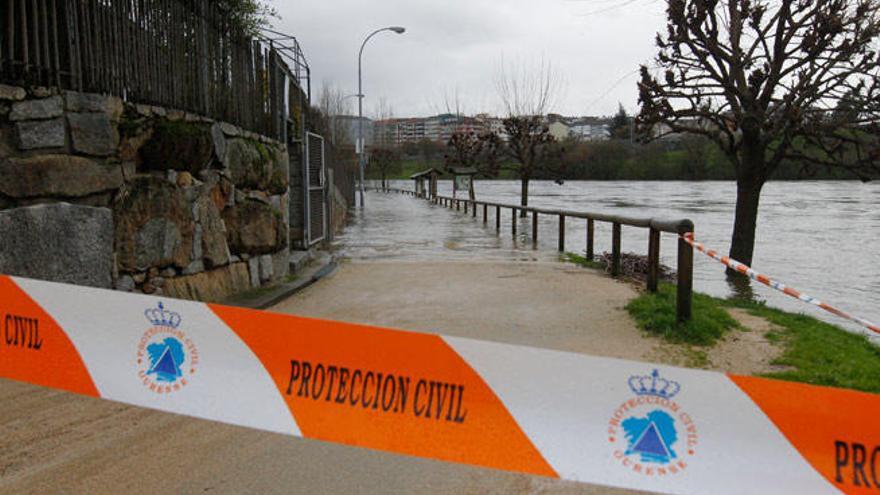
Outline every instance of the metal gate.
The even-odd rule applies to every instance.
[[[319,135],[309,132],[307,136],[306,151],[306,165],[304,169],[304,182],[306,190],[306,238],[309,247],[325,239],[326,223],[325,173],[324,139]]]

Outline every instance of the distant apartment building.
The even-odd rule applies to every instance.
[[[598,141],[610,139],[611,135],[609,122],[596,119],[592,120],[588,120],[584,119],[576,122],[570,128],[571,135],[575,140],[586,141]]]
[[[554,137],[558,141],[562,141],[566,139],[570,136],[570,127],[564,122],[560,120],[552,122],[548,125],[549,134]]]
[[[486,132],[493,132],[503,140],[507,140],[502,118],[481,114],[471,117],[449,114],[442,114],[429,117],[405,118],[396,118],[370,122],[372,141],[368,141],[380,146],[398,147],[408,143],[413,143],[425,140],[443,144],[447,143],[455,132],[482,134]],[[606,140],[610,138],[610,119],[595,117],[566,117],[554,114],[547,117],[545,121],[551,134],[560,141],[570,138],[586,141]]]
[[[647,130],[647,135],[650,139],[659,140],[676,141],[681,139],[687,134],[683,132],[677,132],[668,125],[664,123],[655,123]],[[696,131],[713,131],[718,129],[718,125],[709,119],[697,118],[681,119],[677,123],[680,127],[693,129]],[[736,130],[730,129],[734,132]]]
[[[375,122],[375,143],[384,146],[397,146],[426,140],[446,144],[455,132],[484,132],[487,128],[486,123],[480,119],[449,114],[443,114],[425,118],[401,118],[389,119]]]

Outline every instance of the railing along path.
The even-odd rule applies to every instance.
[[[649,292],[658,291],[660,260],[660,240],[662,231],[678,235],[677,250],[677,289],[676,304],[677,320],[682,321],[690,320],[692,311],[693,273],[693,247],[682,237],[686,234],[694,234],[694,223],[688,219],[669,220],[665,219],[631,217],[601,213],[585,212],[542,208],[450,197],[441,195],[430,197],[419,195],[413,191],[395,188],[376,188],[377,191],[392,192],[426,199],[434,204],[469,213],[474,217],[478,217],[478,208],[482,208],[483,223],[488,223],[490,207],[495,209],[495,224],[497,232],[501,230],[502,210],[511,210],[511,232],[516,236],[519,221],[518,214],[524,212],[531,215],[531,238],[537,247],[539,231],[539,215],[557,216],[559,221],[558,236],[558,252],[565,252],[565,242],[566,220],[570,218],[586,220],[586,258],[592,261],[595,257],[594,247],[596,222],[603,222],[612,224],[612,257],[610,270],[612,277],[619,277],[621,273],[621,234],[623,226],[648,229],[648,259],[649,265],[646,284]]]

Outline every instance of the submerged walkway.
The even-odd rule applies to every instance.
[[[338,251],[343,260],[338,271],[306,291],[275,306],[271,311],[406,329],[630,359],[647,359],[656,343],[643,338],[623,308],[637,293],[631,285],[613,280],[600,273],[559,261],[558,252],[533,249],[529,239],[517,240],[510,234],[508,216],[501,233],[496,232],[493,217],[489,223],[413,198],[395,194],[372,193],[367,195],[367,209],[338,241]]]

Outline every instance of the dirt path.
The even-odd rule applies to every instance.
[[[271,311],[517,344],[597,355],[638,360],[651,353],[658,342],[643,338],[623,307],[637,294],[632,286],[611,279],[597,272],[566,263],[448,262],[346,262],[332,275],[301,294],[273,307]]]

